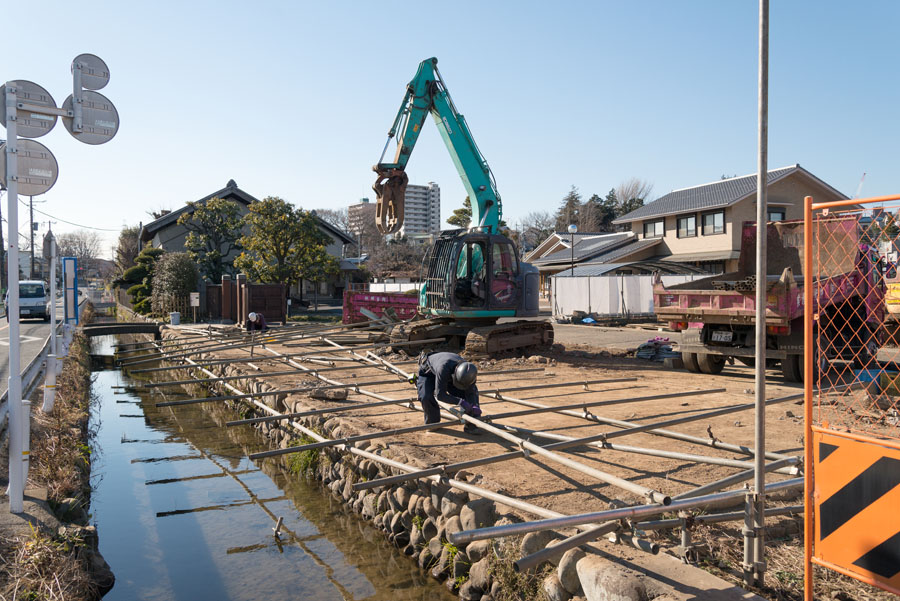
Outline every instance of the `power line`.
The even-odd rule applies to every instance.
[[[75,223],[52,215],[36,208],[33,209],[33,210],[43,215],[67,224],[82,228],[96,230],[101,231],[114,232],[118,232],[121,230],[106,228],[102,228]],[[25,206],[29,206],[26,202],[20,198],[20,202]]]

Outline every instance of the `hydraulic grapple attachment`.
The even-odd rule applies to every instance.
[[[400,230],[404,222],[404,213],[405,193],[408,182],[408,177],[405,171],[393,168],[387,169],[379,169],[376,165],[374,169],[378,175],[372,189],[376,192],[376,224],[380,233],[384,235],[395,233]]]

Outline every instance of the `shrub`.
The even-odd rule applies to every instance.
[[[184,300],[190,293],[196,290],[199,277],[197,266],[187,253],[168,253],[159,258],[155,266],[152,281],[152,308],[155,313],[165,313],[172,309],[175,302]]]

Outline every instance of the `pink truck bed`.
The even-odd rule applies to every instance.
[[[666,287],[658,279],[654,285],[654,311],[660,318],[683,324],[679,329],[700,327],[704,324],[753,324],[755,320],[755,285],[749,290],[717,289],[755,276],[756,224],[746,223],[743,228],[741,257],[738,271]],[[855,217],[831,219],[818,227],[829,231],[841,244],[831,246],[824,255],[828,258],[819,265],[819,277],[816,283],[818,309],[842,303],[855,296],[862,296],[868,319],[880,320],[883,291],[865,281],[869,263],[860,257],[867,257],[873,249],[859,242]],[[802,271],[803,221],[792,221],[768,224],[767,263],[769,274],[767,284],[766,320],[769,325],[787,325],[804,314],[803,293],[804,279]]]
[[[369,320],[359,310],[364,308],[372,312],[379,317],[383,316],[385,308],[391,307],[400,319],[410,319],[416,315],[418,304],[418,294],[394,293],[387,292],[381,293],[375,293],[345,290],[343,298],[343,323],[356,323]]]

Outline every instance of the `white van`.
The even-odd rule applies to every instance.
[[[19,282],[19,288],[20,318],[41,318],[46,322],[50,321],[50,312],[51,302],[49,295],[48,287],[42,281],[36,280],[25,280]],[[4,303],[8,321],[8,292],[4,299]]]

